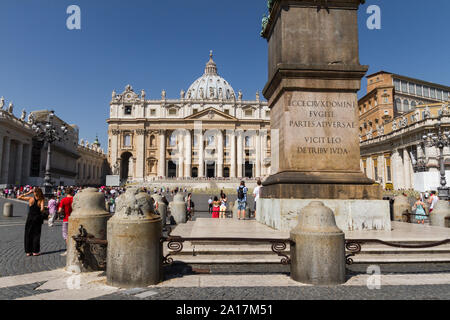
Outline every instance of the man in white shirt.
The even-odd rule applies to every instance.
[[[254,216],[252,217],[256,217],[257,201],[259,200],[262,186],[262,184],[261,180],[258,180],[257,183],[257,188],[256,186],[253,192],[254,200]]]
[[[439,200],[438,196],[437,196],[435,191],[432,191],[431,194],[431,196],[428,202],[429,202],[430,206],[430,208],[429,212],[430,214],[433,210],[435,206]]]

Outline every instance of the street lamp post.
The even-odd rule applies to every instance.
[[[58,132],[57,127],[53,124],[54,116],[54,111],[52,110],[49,114],[46,121],[41,122],[37,122],[32,125],[32,128],[36,134],[36,139],[43,142],[47,142],[47,158],[46,165],[43,188],[44,188],[44,193],[47,198],[51,196],[53,192],[54,183],[51,179],[51,159],[52,151],[51,146],[54,142],[63,140],[67,136],[68,130],[66,126],[61,126],[61,132]]]
[[[433,133],[431,132],[423,136],[424,144],[433,147],[437,147],[440,151],[440,156],[439,160],[440,164],[440,186],[438,189],[438,195],[441,200],[450,200],[450,188],[446,186],[447,182],[446,181],[445,169],[444,154],[444,149],[446,146],[450,146],[450,132],[446,131],[442,133],[441,123],[441,119],[440,117],[436,126],[438,130],[438,134]]]

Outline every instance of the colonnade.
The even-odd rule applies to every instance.
[[[31,156],[32,146],[21,141],[13,139],[9,136],[0,136],[0,184],[4,184],[23,185],[26,181],[30,174],[31,162]]]
[[[250,174],[251,167],[251,177],[256,178],[266,174],[264,164],[268,148],[267,142],[268,136],[267,130],[222,130],[218,129],[208,130],[187,130],[183,129],[174,131],[160,130],[159,135],[159,158],[158,177],[172,177],[174,172],[169,172],[171,164],[176,166],[176,178],[206,177],[225,178],[242,178]]]

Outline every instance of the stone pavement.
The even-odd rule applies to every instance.
[[[308,300],[312,299],[325,300],[374,300],[397,299],[401,300],[450,299],[450,264],[429,266],[419,265],[409,267],[411,272],[391,272],[397,267],[391,266],[391,271],[383,265],[380,285],[380,289],[369,289],[367,285],[370,275],[365,272],[348,270],[348,282],[341,286],[311,286],[295,282],[285,273],[272,273],[268,270],[253,274],[246,272],[240,273],[231,271],[240,267],[235,266],[227,268],[227,272],[220,272],[212,267],[207,275],[207,269],[202,270],[193,268],[186,274],[180,274],[181,269],[175,270],[177,267],[167,273],[168,279],[159,285],[144,288],[124,289],[114,288],[106,285],[105,273],[97,272],[78,275],[72,274],[61,269],[31,274],[0,278],[0,300],[161,300],[274,300]]]
[[[44,223],[42,231],[42,257],[26,257],[23,248],[23,239],[26,214],[26,206],[21,207],[19,203],[15,209],[15,217],[8,219],[0,216],[0,300],[127,300],[266,300],[331,299],[336,300],[369,299],[403,299],[407,300],[440,299],[450,299],[450,263],[430,264],[419,264],[381,265],[381,290],[369,290],[367,286],[367,265],[353,265],[348,267],[348,280],[345,285],[329,287],[316,287],[296,283],[289,278],[289,267],[275,264],[229,265],[196,265],[176,264],[165,268],[166,281],[156,286],[126,290],[106,286],[105,273],[91,273],[80,275],[64,272],[65,258],[60,255],[66,248],[61,235],[61,222],[51,229]],[[223,221],[198,219],[198,226],[190,229],[190,236],[239,236],[272,237],[287,236],[267,227],[259,225],[254,221]],[[394,224],[394,228],[402,238],[408,237],[412,239],[440,240],[447,234],[448,230],[429,229],[425,226]],[[394,233],[365,235],[369,237],[383,238],[388,241],[397,240]],[[174,230],[173,235],[181,232],[183,227]],[[362,235],[354,234],[358,239]],[[232,225],[227,227],[223,223]]]

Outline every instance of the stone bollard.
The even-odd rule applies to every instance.
[[[179,224],[185,223],[187,222],[186,215],[186,204],[185,204],[183,195],[179,193],[177,193],[174,198],[172,202],[169,203],[170,211],[171,209],[171,214],[175,220],[176,223]]]
[[[167,223],[167,205],[163,202],[163,198],[162,196],[158,194],[153,194],[152,197],[158,204],[158,211],[162,220],[162,228],[166,228],[165,227]]]
[[[447,200],[439,200],[435,205],[433,210],[430,214],[430,220],[431,226],[440,227],[446,227],[446,217],[450,217],[450,206]]]
[[[79,253],[76,249],[76,241],[71,237],[79,235],[79,229],[82,225],[88,236],[102,240],[107,240],[107,223],[111,216],[106,210],[105,205],[104,195],[100,193],[94,188],[88,188],[76,194],[73,200],[73,211],[69,218],[68,233],[68,242],[66,264],[66,270],[76,272],[88,272],[105,270],[105,266],[107,251],[107,246],[103,246],[94,244],[85,244],[81,249],[82,251],[83,261],[78,260]]]
[[[151,196],[146,193],[134,188],[128,190],[117,199],[116,212],[114,216],[108,221],[108,243],[107,266],[107,284],[116,287],[127,288],[146,287],[150,285],[155,285],[163,280],[162,259],[162,244],[160,240],[162,235],[162,221],[161,216],[155,215]]]
[[[3,209],[3,216],[6,217],[13,217],[13,204],[8,202],[9,203],[5,203]]]
[[[403,221],[403,214],[406,210],[408,213],[412,213],[412,209],[407,197],[406,198],[403,194],[398,196],[394,197],[394,203],[393,207],[394,213],[394,221]]]
[[[299,224],[291,232],[290,236],[291,240],[295,242],[295,245],[291,245],[291,278],[296,281],[307,284],[320,285],[335,285],[345,283],[346,268],[345,249],[345,234],[337,227],[334,214],[332,210],[324,206],[323,202],[314,201],[302,210],[299,216]]]

